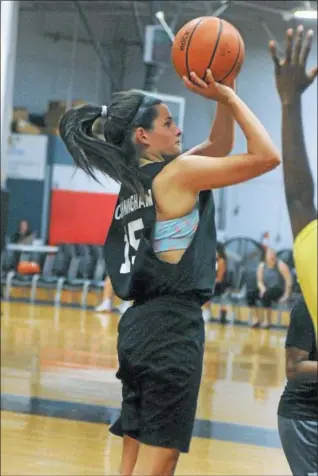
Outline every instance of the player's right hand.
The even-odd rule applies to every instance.
[[[308,30],[305,34],[303,25],[299,25],[295,33],[293,29],[288,29],[286,33],[286,51],[284,59],[279,59],[275,42],[270,40],[269,44],[269,48],[275,67],[276,86],[283,104],[289,104],[294,102],[312,83],[317,75],[318,68],[316,66],[307,72],[306,69],[307,60],[311,50],[313,37],[313,30]]]
[[[229,102],[231,95],[235,94],[232,88],[226,85],[221,84],[214,80],[212,75],[211,70],[207,69],[204,80],[198,77],[196,73],[192,72],[190,74],[190,79],[183,75],[183,79],[185,87],[191,91],[204,97],[226,104]]]

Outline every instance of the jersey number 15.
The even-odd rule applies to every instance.
[[[124,254],[124,261],[121,266],[120,271],[121,274],[126,274],[131,271],[131,267],[134,263],[135,259],[135,255],[131,255],[130,248],[134,250],[136,255],[140,243],[140,239],[136,239],[136,233],[144,228],[143,220],[140,218],[128,223],[127,230],[125,230],[125,234],[124,239],[125,243]]]

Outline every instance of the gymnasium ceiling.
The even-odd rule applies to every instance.
[[[166,0],[157,1],[145,0],[140,0],[135,2],[140,10],[141,15],[149,15],[151,10],[151,3],[160,9],[164,9],[167,14],[172,14],[179,9],[178,3],[182,5],[183,14],[208,14],[223,3],[221,0],[212,0],[206,1],[194,0],[190,1]],[[107,13],[112,16],[127,14],[131,14],[133,0],[85,0],[80,2],[83,7],[89,11],[93,11],[101,13]],[[264,0],[260,1],[256,0],[240,1],[241,0],[233,1],[230,2],[233,8],[242,8],[238,5],[250,5],[250,9],[257,8],[271,9],[274,13],[275,10],[289,11],[299,7],[306,8],[308,4],[317,5],[316,1],[308,2],[304,1],[284,0],[286,1]],[[72,1],[30,0],[22,0],[20,9],[25,10],[67,11],[71,11],[74,9]]]
[[[263,20],[270,27],[278,26],[280,30],[288,27],[294,20],[285,21],[283,13],[289,13],[298,8],[305,9],[311,6],[317,9],[317,1],[294,1],[290,0],[280,1],[252,1],[230,0],[226,2],[219,0],[202,1],[198,0],[185,1],[179,0],[144,0],[140,1],[114,0],[90,0],[77,2],[80,6],[93,30],[96,40],[108,43],[121,39],[129,43],[137,44],[144,33],[145,25],[158,23],[153,14],[157,11],[163,10],[168,24],[174,26],[173,31],[177,30],[186,22],[198,16],[215,14],[226,3],[228,7],[221,13],[221,17],[237,23],[245,22],[254,23]],[[47,36],[58,39],[71,39],[74,21],[77,11],[73,1],[29,0],[22,0],[19,5],[23,16],[37,16],[38,24],[42,25],[43,33]],[[81,20],[80,37],[83,41],[90,41],[90,37]],[[316,21],[310,21],[310,27],[315,28]]]

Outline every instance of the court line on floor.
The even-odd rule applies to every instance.
[[[1,394],[1,410],[57,418],[94,423],[111,424],[119,417],[120,409],[105,406],[83,403],[22,396],[10,394]],[[253,445],[262,447],[273,448],[281,448],[279,437],[277,430],[260,427],[244,425],[233,423],[198,419],[195,423],[193,436],[208,439],[212,439],[229,442]]]

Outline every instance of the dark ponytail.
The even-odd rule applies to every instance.
[[[60,134],[77,167],[81,169],[93,179],[98,180],[95,174],[96,169],[135,193],[144,193],[144,188],[139,163],[140,158],[136,146],[131,139],[134,128],[141,127],[150,130],[157,115],[156,105],[161,103],[161,101],[137,91],[128,91],[114,94],[111,103],[107,108],[107,115],[104,119],[104,133],[105,141],[93,135],[92,128],[94,123],[102,114],[102,106],[88,105],[68,110],[61,119],[59,128]]]

